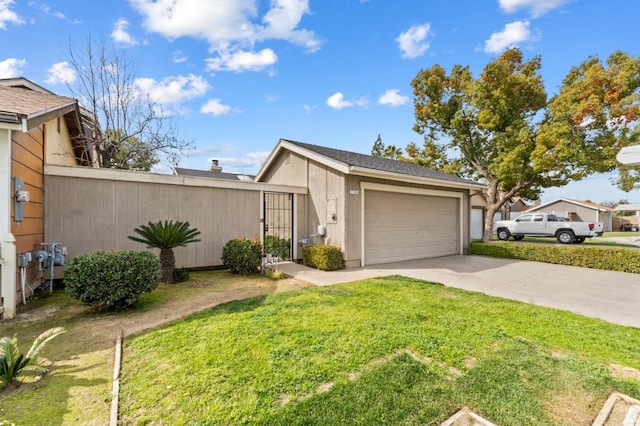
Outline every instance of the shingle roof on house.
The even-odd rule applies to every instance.
[[[347,165],[391,173],[458,183],[482,185],[476,182],[430,169],[416,164],[390,159],[384,158],[331,148],[300,142],[282,139],[282,141],[290,143]]]
[[[181,176],[201,177],[210,178],[243,181],[254,181],[254,176],[250,175],[238,174],[215,171],[183,168],[174,168],[175,174]]]
[[[0,111],[5,112],[14,113],[21,117],[28,118],[33,115],[76,104],[76,100],[71,98],[60,96],[54,94],[37,92],[26,88],[0,86]]]

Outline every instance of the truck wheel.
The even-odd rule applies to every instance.
[[[497,235],[500,240],[508,240],[510,236],[510,233],[508,229],[504,228],[501,228],[497,230]]]
[[[584,237],[576,237],[575,240],[575,242],[580,244],[584,242],[586,238]]]
[[[560,230],[556,235],[557,240],[559,243],[566,244],[570,244],[575,242],[576,241],[575,236],[573,232],[569,230]]]
[[[520,241],[524,239],[524,235],[513,235],[513,239],[516,241]]]

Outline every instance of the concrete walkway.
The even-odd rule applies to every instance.
[[[441,283],[447,286],[473,291],[547,307],[557,308],[623,325],[640,328],[640,275],[635,274],[523,261],[468,255],[410,261],[330,272],[319,271],[294,263],[280,263],[277,268],[287,275],[320,286],[390,275],[401,275],[428,281]]]

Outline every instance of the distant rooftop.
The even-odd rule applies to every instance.
[[[636,203],[634,204],[620,204],[613,209],[615,211],[640,211],[640,204]]]

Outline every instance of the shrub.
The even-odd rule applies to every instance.
[[[330,271],[342,269],[344,268],[344,261],[340,248],[335,246],[328,246],[317,245],[313,246],[302,247],[303,260],[303,264],[307,266],[326,271]]]
[[[49,341],[66,331],[62,327],[56,327],[48,330],[39,335],[34,341],[29,351],[25,354],[20,353],[16,336],[12,337],[3,337],[0,341],[0,386],[10,385],[15,386],[19,384],[18,378],[28,372],[32,372],[36,374],[42,374],[48,371],[42,364],[42,359],[37,356],[39,352],[45,345]]]
[[[130,251],[97,252],[89,253],[77,256],[67,264],[64,274],[64,281],[66,289],[75,299],[104,311],[124,309],[130,306],[137,301],[140,295],[150,292],[156,288],[160,278],[160,262],[157,256],[148,251]]]
[[[490,243],[472,242],[470,253],[475,254],[503,258],[536,261],[557,264],[632,273],[640,273],[640,250],[624,249],[626,248],[553,245],[526,244],[522,243],[512,244],[507,242],[497,243]]]
[[[290,253],[291,252],[290,239],[284,239],[277,236],[271,235],[266,235],[264,242],[264,252],[277,256],[281,259],[287,260],[291,258]]]
[[[232,272],[245,275],[257,273],[261,265],[262,259],[262,249],[259,241],[254,239],[242,238],[237,238],[227,242],[223,248],[222,255],[222,261],[225,266],[231,269]]]
[[[185,245],[202,240],[195,238],[201,233],[197,228],[191,229],[189,222],[180,222],[166,221],[148,222],[148,225],[141,225],[133,230],[139,236],[127,236],[131,240],[145,244],[149,248],[156,248],[160,249],[159,257],[161,264],[161,277],[164,283],[174,283],[175,273],[175,256],[172,248],[187,246]]]
[[[278,271],[270,269],[269,269],[265,271],[265,275],[269,278],[273,280],[279,280],[284,278],[284,274],[282,271]]]
[[[181,268],[179,269],[175,269],[173,275],[173,283],[179,283],[184,282],[189,280],[190,275],[186,268]]]

